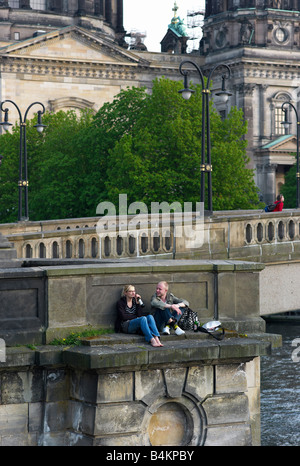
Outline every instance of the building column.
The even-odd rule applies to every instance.
[[[253,95],[256,85],[251,83],[242,83],[237,85],[238,92],[237,99],[238,103],[236,105],[244,110],[244,117],[246,121],[247,119],[248,125],[248,130],[247,137],[249,144],[247,150],[247,154],[250,159],[250,164],[249,168],[254,168],[253,163],[254,148],[253,145],[253,117],[254,119],[253,110]]]
[[[266,121],[265,116],[266,118],[266,90],[268,89],[268,85],[261,84],[260,86],[259,84],[260,95],[259,93],[259,98],[260,106],[259,104],[260,113],[259,138],[260,140],[264,140],[266,138],[267,134]]]
[[[105,0],[105,19],[107,23],[111,24],[112,20],[112,14],[111,1],[109,0]]]
[[[276,172],[277,164],[268,163],[264,165],[264,174],[265,172],[264,180],[264,191],[263,195],[264,201],[266,204],[270,204],[274,202],[276,198]]]

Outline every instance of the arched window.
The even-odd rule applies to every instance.
[[[91,247],[91,254],[92,258],[96,258],[97,257],[98,249],[98,243],[96,238],[94,237],[92,238]]]
[[[160,247],[160,237],[158,232],[155,232],[153,236],[153,249],[155,252],[159,252],[158,251]]]
[[[59,247],[57,242],[55,240],[52,245],[52,258],[59,258]]]
[[[32,258],[33,252],[32,248],[30,244],[27,244],[26,247],[26,252],[25,250],[26,258]]]
[[[85,240],[81,239],[79,241],[79,258],[84,258],[85,250],[85,246],[84,241]]]
[[[134,254],[135,252],[136,243],[136,239],[135,236],[131,235],[129,235],[129,252],[130,254]]]
[[[104,253],[107,258],[110,255],[111,251],[111,241],[109,237],[110,236],[106,236],[104,240]]]
[[[117,249],[117,253],[119,256],[122,255],[123,251],[123,238],[121,236],[117,236],[117,243],[116,247]]]
[[[141,237],[141,249],[143,253],[146,253],[148,249],[148,237],[144,232]]]
[[[42,258],[46,258],[46,248],[44,243],[40,243],[39,248],[39,257]]]
[[[67,240],[66,243],[66,258],[71,258],[72,256],[72,244],[70,240]]]
[[[286,130],[282,123],[285,119],[285,114],[282,108],[282,103],[291,101],[291,97],[288,93],[279,92],[271,99],[272,117],[272,131],[273,135],[277,136],[281,136],[289,133],[289,129]]]

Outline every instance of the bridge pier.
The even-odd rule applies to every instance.
[[[260,441],[260,384],[259,365],[260,357],[270,352],[272,338],[264,333],[264,320],[260,317],[259,278],[264,266],[257,263],[234,261],[187,260],[171,261],[123,261],[118,260],[70,265],[42,265],[26,268],[2,269],[0,276],[2,303],[0,337],[7,340],[6,361],[0,363],[1,402],[0,407],[0,441],[2,445],[98,445],[106,446],[171,445],[183,446],[212,445],[258,445]],[[188,332],[180,338],[174,335],[162,337],[164,348],[153,348],[137,335],[111,334],[99,338],[85,339],[83,346],[66,348],[48,345],[54,337],[61,337],[89,326],[112,328],[115,317],[115,304],[125,283],[133,283],[149,309],[150,298],[159,280],[168,280],[172,292],[188,299],[202,322],[218,317],[227,329],[225,339],[219,343],[206,334]],[[18,343],[31,344],[31,349],[14,345]]]
[[[30,349],[23,347],[7,348],[7,361],[0,363],[0,377],[2,391],[0,409],[0,445],[99,445],[108,447],[129,446],[149,446],[260,445],[259,357],[269,353],[269,343],[263,340],[248,338],[227,338],[221,342],[216,342],[206,335],[190,334],[183,338],[163,337],[164,348],[151,348],[140,336],[115,335],[103,337],[97,341],[87,341],[85,346],[68,348],[46,346]]]

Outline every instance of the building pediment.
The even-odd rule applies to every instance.
[[[295,162],[295,158],[293,154],[296,154],[297,150],[297,140],[296,136],[292,135],[284,135],[269,143],[263,146],[257,150],[257,155],[264,158],[265,160],[267,159],[269,163],[275,163],[279,165],[293,165]]]
[[[296,136],[292,135],[284,135],[273,141],[265,145],[261,148],[261,151],[276,152],[280,151],[281,152],[296,152],[297,148],[297,140]]]
[[[104,36],[95,35],[77,26],[71,26],[62,29],[50,32],[4,47],[0,49],[0,56],[8,58],[26,58],[46,60],[82,62],[91,62],[111,64],[130,65],[148,65],[147,61],[139,56],[118,46]]]

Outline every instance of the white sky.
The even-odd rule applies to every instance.
[[[124,28],[128,33],[132,30],[137,30],[140,32],[146,32],[147,37],[144,42],[148,50],[148,51],[161,52],[161,47],[160,43],[167,31],[168,25],[169,25],[174,14],[172,10],[174,6],[174,0],[123,0],[124,10]],[[190,10],[205,9],[205,0],[177,0],[177,5],[179,8],[177,14],[184,22],[185,26],[187,26],[187,11]]]

